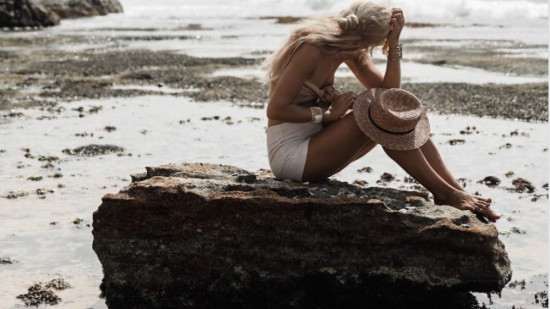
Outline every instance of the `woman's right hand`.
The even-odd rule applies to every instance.
[[[351,109],[354,102],[354,100],[357,96],[355,93],[350,91],[340,95],[334,100],[328,109],[324,111],[323,120],[323,124],[329,124],[338,120],[345,114],[348,109]]]

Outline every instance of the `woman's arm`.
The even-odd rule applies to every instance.
[[[351,58],[345,61],[346,64],[354,74],[361,83],[367,88],[380,88],[384,79],[384,77],[380,71],[376,67],[373,63],[371,58],[366,50],[360,50]]]
[[[344,61],[360,82],[367,88],[399,88],[401,80],[400,64],[400,60],[388,60],[386,66],[386,71],[384,76],[373,63],[370,56],[365,50],[361,50],[354,58]]]
[[[383,76],[373,63],[371,58],[366,50],[360,50],[351,58],[345,61],[349,68],[363,85],[367,88],[399,88],[401,80],[400,60],[388,60],[386,66],[386,71]],[[392,11],[392,29],[388,36],[387,40],[390,51],[390,58],[395,58],[394,53],[399,43],[399,36],[404,24],[404,18],[401,9],[393,8]]]
[[[267,117],[270,119],[297,123],[310,121],[312,116],[310,109],[296,104],[290,104],[298,94],[302,87],[306,79],[322,59],[322,55],[320,49],[308,43],[303,43],[296,51],[285,69],[279,79],[267,107]]]
[[[386,66],[386,71],[383,82],[381,84],[381,88],[400,88],[401,78],[400,59],[392,60],[388,59]],[[391,52],[397,48],[397,42],[394,46],[389,46]]]
[[[383,88],[399,88],[400,86],[401,79],[400,60],[400,56],[398,56],[397,51],[399,43],[399,37],[405,23],[403,13],[400,8],[392,8],[391,30],[386,41],[388,45],[389,49],[387,64],[386,69],[386,73],[382,85]]]

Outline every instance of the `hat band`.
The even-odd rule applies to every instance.
[[[369,118],[374,125],[379,129],[384,132],[391,134],[399,135],[403,135],[411,132],[414,131],[415,128],[402,132],[395,132],[387,130],[381,127],[377,124],[376,123],[371,116],[370,109],[371,111],[370,107],[373,105],[369,105],[368,110],[368,114]]]

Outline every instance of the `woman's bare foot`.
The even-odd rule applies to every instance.
[[[491,207],[491,202],[493,201],[490,197],[488,198],[484,198],[483,196],[475,194],[472,195],[488,203],[487,207]],[[454,188],[460,191],[468,193],[468,191],[461,186],[459,185],[454,185],[454,186],[451,184]],[[458,181],[456,181],[456,184],[458,184]],[[500,216],[499,217],[500,219]]]
[[[498,214],[490,207],[489,206],[479,209],[476,211],[475,212],[479,213],[484,216],[488,218],[493,222],[495,222],[502,216]]]
[[[492,199],[490,198],[485,198],[479,195],[474,194],[474,196],[485,201],[490,204],[492,201]],[[455,186],[457,185],[453,186],[451,183],[451,187],[452,186],[458,190],[464,192],[468,193],[467,192],[462,186]]]
[[[447,181],[450,185],[460,191],[468,193],[459,183],[458,181],[454,180],[454,178],[452,179],[455,181]],[[479,195],[475,195],[474,193],[474,196],[485,201],[485,202],[489,203],[489,207],[492,200],[491,198],[485,198]]]
[[[463,210],[470,210],[476,213],[480,213],[488,218],[493,222],[496,222],[501,216],[493,211],[494,210],[488,206],[490,206],[491,198],[487,199],[477,195],[471,194],[467,192],[460,190],[453,190],[448,195],[444,196],[434,196],[434,204],[439,205],[449,205],[457,208]]]

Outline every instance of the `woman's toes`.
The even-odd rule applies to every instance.
[[[491,221],[496,222],[496,220],[500,218],[502,216],[496,213],[491,210],[489,211],[488,211],[487,215]]]
[[[488,207],[489,205],[488,203],[480,199],[477,199],[474,203],[477,207],[484,208]]]
[[[486,200],[486,198],[482,196],[477,194],[473,194],[476,198]]]
[[[480,204],[484,205],[482,206],[485,207],[489,207],[490,205],[490,204],[484,201],[480,201]]]
[[[485,206],[486,207],[490,207],[491,205],[491,200],[487,201],[488,200],[481,200],[481,201]]]
[[[485,198],[479,195],[475,195],[475,197],[484,201],[490,204],[491,203],[491,199],[489,198]]]

